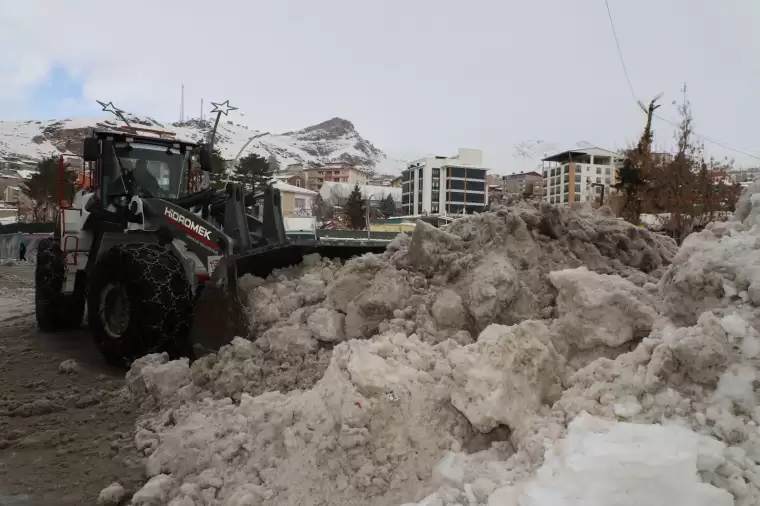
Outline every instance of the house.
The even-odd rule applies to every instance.
[[[488,203],[488,194],[486,190],[487,169],[482,167],[482,154],[481,150],[460,148],[454,157],[430,156],[410,162],[402,173],[402,212],[406,215],[421,215],[425,214],[440,215],[469,213],[483,211]]]
[[[391,181],[389,186],[396,188],[402,188],[402,178],[403,177],[400,176],[396,177],[392,180]]]
[[[375,174],[370,177],[368,184],[375,186],[391,186],[391,183],[396,177],[392,175],[384,174]]]
[[[543,175],[534,171],[529,171],[503,176],[502,180],[504,193],[528,195],[541,197],[543,194]]]
[[[320,166],[311,167],[304,169],[306,180],[306,187],[313,191],[319,191],[323,183],[330,182],[348,183],[352,186],[356,184],[365,185],[368,183],[370,175],[369,171],[341,162],[331,163]]]
[[[280,181],[274,181],[272,187],[280,191],[282,213],[284,218],[293,217],[307,217],[312,215],[312,206],[317,195],[316,192]]]
[[[554,204],[575,202],[598,201],[604,187],[605,196],[610,195],[610,188],[615,182],[616,169],[622,164],[623,156],[615,152],[595,147],[590,148],[569,150],[542,159],[542,170],[544,190],[543,195],[548,202]]]

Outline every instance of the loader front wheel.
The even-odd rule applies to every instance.
[[[88,292],[88,321],[96,344],[105,358],[110,362],[119,365],[128,365],[134,360],[146,354],[167,351],[176,358],[178,350],[186,349],[193,309],[191,289],[181,264],[167,249],[154,244],[122,244],[113,247],[103,254],[95,266],[92,274]]]
[[[35,312],[38,325],[43,332],[53,332],[72,329],[80,326],[83,320],[84,308],[84,295],[82,291],[69,294],[63,294],[66,273],[63,256],[58,240],[51,238],[44,238],[38,243],[35,271]]]

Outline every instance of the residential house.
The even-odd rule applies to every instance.
[[[591,201],[598,202],[603,188],[605,197],[610,195],[611,186],[615,184],[616,170],[622,163],[623,159],[622,155],[608,150],[592,147],[593,148],[569,150],[542,159],[542,166],[544,189],[544,198],[550,203],[554,204]]]
[[[307,217],[312,215],[312,206],[318,193],[305,188],[296,186],[280,181],[276,181],[273,185],[274,188],[280,191],[281,199],[281,205],[283,217]]]
[[[303,170],[306,176],[306,187],[313,191],[319,191],[323,183],[328,182],[334,182],[347,183],[353,186],[354,184],[367,185],[370,174],[366,169],[356,167],[345,163],[338,162],[336,163],[331,163],[320,166],[310,167]]]
[[[402,212],[407,215],[443,215],[469,213],[483,211],[488,202],[488,194],[486,190],[487,169],[482,167],[482,154],[481,150],[460,148],[454,157],[434,156],[422,158],[409,163],[402,173]]]
[[[401,176],[397,176],[399,177],[396,177],[391,181],[389,186],[396,188],[402,188],[402,182],[403,180]]]
[[[368,184],[375,186],[391,186],[391,183],[396,177],[392,175],[384,174],[373,174],[368,182]]]

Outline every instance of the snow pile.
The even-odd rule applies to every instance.
[[[697,287],[699,271],[707,264],[742,289],[760,258],[729,256],[727,249],[758,243],[760,230],[748,228],[755,204],[739,223],[715,225],[688,240],[677,254],[674,242],[587,208],[519,205],[461,219],[442,231],[420,223],[411,238],[400,235],[382,256],[367,255],[342,264],[315,257],[264,280],[245,276],[240,283],[248,292],[255,342],[240,339],[191,365],[154,354],[136,361],[127,377],[131,390],[156,412],[140,422],[135,442],[146,457],[149,482],[132,498],[132,505],[398,505],[418,501],[418,506],[621,504],[760,504],[760,411],[754,390],[760,344],[750,298],[719,293],[707,301],[686,294],[687,287]],[[679,295],[697,314],[673,310]]]

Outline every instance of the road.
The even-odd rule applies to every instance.
[[[95,504],[99,491],[116,480],[129,491],[135,491],[143,478],[142,466],[134,448],[132,436],[138,410],[124,390],[124,371],[107,366],[96,351],[86,328],[70,332],[47,334],[38,331],[33,312],[33,265],[7,265],[0,261],[0,425],[0,506],[61,506]],[[72,358],[78,365],[77,372],[61,373],[61,363]]]

